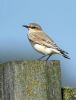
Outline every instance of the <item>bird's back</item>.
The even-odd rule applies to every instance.
[[[55,49],[59,48],[56,44],[46,33],[42,31],[37,31],[39,32],[32,32],[28,33],[28,39],[35,43],[37,43],[41,45],[43,45],[49,48],[54,48]]]

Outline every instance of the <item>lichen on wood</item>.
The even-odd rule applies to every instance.
[[[76,100],[76,88],[72,87],[65,87],[61,90],[63,90],[63,100]]]
[[[2,65],[4,70],[3,73],[3,79],[4,77],[3,86],[3,92],[4,100],[61,100],[61,72],[60,68],[59,61],[54,61],[55,60],[51,61],[46,61],[48,62],[44,61],[20,61],[10,62],[3,64]]]

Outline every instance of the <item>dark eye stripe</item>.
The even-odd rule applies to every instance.
[[[37,27],[32,27],[33,29]]]

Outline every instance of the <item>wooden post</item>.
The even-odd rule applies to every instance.
[[[4,67],[0,66],[0,100],[2,100],[2,89],[3,91],[2,86],[2,81],[3,77],[2,79],[3,72],[3,68]]]
[[[72,87],[65,87],[62,89],[63,93],[63,100],[76,100],[76,88]]]
[[[14,62],[10,62],[3,64],[0,65],[1,66],[3,67],[3,81],[2,79],[3,83],[2,87],[3,89],[3,99],[1,100],[61,100],[61,74],[59,61],[46,61],[48,62],[44,61],[16,61]]]

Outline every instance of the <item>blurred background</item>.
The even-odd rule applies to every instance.
[[[48,33],[49,37],[50,35],[58,45],[60,47],[66,51],[69,52],[69,56],[71,57],[71,60],[68,60],[59,55],[55,55],[51,57],[50,56],[50,60],[56,60],[54,59],[60,60],[61,65],[61,69],[62,77],[61,75],[62,82],[62,86],[76,86],[76,53],[75,55],[76,49],[76,44],[75,46],[76,40],[76,0],[0,0],[0,63],[3,63],[8,61],[21,60],[27,60],[36,59],[42,56],[42,55],[36,52],[31,46],[27,38],[27,29],[23,28],[22,25],[27,24],[31,22],[35,22],[41,25],[44,31]]]

